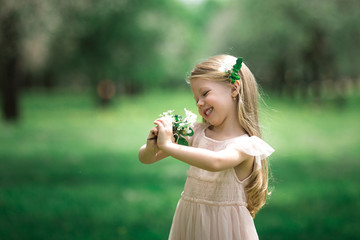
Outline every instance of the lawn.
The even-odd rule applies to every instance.
[[[186,178],[187,165],[171,158],[164,160],[152,165],[142,165],[137,158],[138,148],[143,144],[154,119],[162,112],[171,109],[182,114],[184,107],[196,112],[194,101],[189,91],[175,91],[151,92],[135,97],[117,97],[109,108],[101,108],[95,105],[92,97],[88,94],[57,91],[51,94],[40,92],[25,93],[21,99],[22,119],[17,125],[0,123],[0,239],[87,239],[167,239],[172,217]],[[316,105],[309,103],[287,101],[264,95],[265,104],[261,104],[260,113],[264,139],[277,150],[269,159],[272,175],[271,182],[272,194],[266,206],[257,214],[255,221],[260,239],[355,239],[360,235],[358,214],[360,210],[360,145],[360,111],[358,95],[349,97],[347,105],[340,109],[328,104]]]

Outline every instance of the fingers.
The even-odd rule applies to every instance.
[[[165,146],[167,143],[171,143],[172,141],[173,136],[172,127],[172,123],[171,119],[165,117],[165,118],[156,119],[154,122],[155,125],[157,125],[156,129],[157,137],[156,142],[157,146],[161,149],[161,147]]]
[[[154,121],[154,124],[157,125],[158,134],[161,130],[161,132],[165,130],[166,128],[163,122],[163,121],[160,120],[162,119],[158,119]]]
[[[163,118],[157,119],[154,121],[154,124],[158,125],[161,128],[170,128],[172,127],[172,123],[171,119],[164,117]]]
[[[158,131],[157,127],[155,127],[151,129],[150,132],[153,136],[157,136],[158,135]]]
[[[151,129],[147,140],[156,140],[158,135],[158,129],[159,128],[155,127]]]
[[[160,120],[162,119],[158,119],[154,121],[154,124],[158,126],[159,130],[160,129],[164,128],[164,125],[162,121]]]

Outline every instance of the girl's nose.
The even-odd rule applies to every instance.
[[[196,107],[199,107],[204,105],[204,102],[200,99],[199,99],[196,105],[198,106]]]

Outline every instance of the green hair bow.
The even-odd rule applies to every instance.
[[[239,72],[241,68],[243,60],[242,57],[241,57],[236,60],[236,64],[234,65],[233,66],[232,71],[231,69],[230,75],[229,77],[232,83],[235,83],[236,80],[240,80],[240,77]]]

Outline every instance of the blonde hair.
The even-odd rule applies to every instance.
[[[238,113],[238,120],[241,125],[249,136],[256,136],[261,138],[261,132],[258,119],[257,100],[259,95],[256,81],[253,75],[247,66],[243,63],[239,73],[241,78],[239,81],[240,84],[239,93],[237,97]],[[268,188],[268,167],[266,159],[261,159],[261,168],[257,170],[253,171],[245,188],[247,199],[247,207],[251,215],[254,217],[257,212],[262,208],[266,201],[267,196],[269,195]],[[219,55],[210,58],[201,63],[197,64],[191,73],[188,82],[190,84],[192,80],[199,79],[204,79],[212,81],[228,82],[230,84],[229,74],[223,71],[225,65],[229,63],[235,64],[236,58],[229,55]]]

